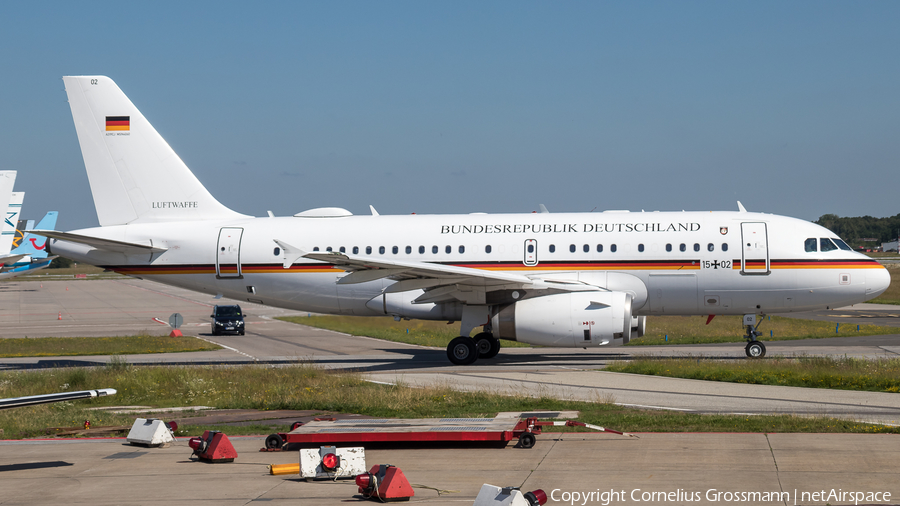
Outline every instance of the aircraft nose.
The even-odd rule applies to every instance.
[[[882,267],[878,269],[872,269],[867,272],[866,285],[866,296],[868,300],[874,298],[885,292],[891,283],[891,276],[889,271],[886,268]]]

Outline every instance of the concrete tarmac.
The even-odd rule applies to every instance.
[[[898,424],[900,410],[897,395],[718,383],[600,372],[602,365],[638,354],[743,359],[743,345],[733,344],[637,348],[613,346],[597,349],[503,349],[498,357],[466,368],[449,365],[444,350],[389,342],[331,332],[274,320],[276,316],[298,313],[241,302],[249,316],[246,336],[209,336],[209,312],[213,304],[232,302],[137,279],[94,281],[16,282],[0,285],[0,337],[133,335],[138,333],[165,334],[170,330],[163,324],[174,311],[185,315],[185,331],[229,347],[212,353],[129,355],[127,361],[138,364],[243,363],[289,363],[306,360],[324,367],[365,371],[374,381],[420,384],[444,383],[463,390],[477,388],[706,413],[785,413],[835,416]],[[854,492],[882,493],[858,503],[900,504],[900,438],[891,434],[641,434],[639,440],[607,434],[541,434],[534,449],[453,447],[368,451],[368,464],[389,463],[400,466],[413,483],[432,488],[417,488],[415,501],[431,504],[471,504],[482,483],[545,490],[552,498],[549,504],[572,504],[573,492],[595,492],[574,504],[721,504],[852,504],[854,500],[827,494]],[[163,450],[132,447],[122,440],[0,441],[0,504],[238,504],[263,503],[336,504],[359,500],[352,482],[301,482],[296,477],[267,476],[266,464],[296,462],[297,453],[259,453],[262,437],[232,438],[240,456],[234,464],[191,463],[185,440]],[[900,351],[900,335],[768,343],[769,354],[808,355],[896,356]],[[69,365],[102,365],[110,359],[102,356],[0,359],[0,370]],[[766,492],[781,493],[777,500],[761,500]],[[743,500],[717,493],[751,494]],[[608,501],[599,492],[620,492]],[[661,499],[659,493],[673,493],[675,500]],[[435,489],[455,491],[439,495]]]
[[[595,349],[504,348],[496,358],[465,367],[449,364],[445,350],[348,335],[275,320],[276,316],[304,314],[244,302],[240,302],[248,316],[246,336],[210,336],[209,317],[212,304],[233,302],[144,280],[124,278],[117,280],[34,282],[6,283],[0,290],[0,333],[1,337],[41,336],[166,334],[169,315],[177,311],[185,317],[184,331],[228,347],[214,352],[131,355],[124,357],[133,364],[176,364],[315,363],[326,368],[360,370],[376,381],[447,385],[464,390],[482,389],[530,395],[547,395],[587,401],[612,401],[624,405],[702,413],[826,415],[876,423],[900,424],[900,396],[893,394],[735,384],[598,372],[606,364],[638,355],[669,356],[704,356],[745,361],[743,347],[738,343],[636,347],[608,346]],[[770,342],[769,355],[827,355],[867,357],[892,357],[900,355],[900,335]],[[0,369],[104,365],[110,356],[0,358]],[[867,305],[861,310],[893,313],[894,306]]]
[[[433,505],[471,505],[483,483],[520,487],[524,492],[542,488],[550,498],[548,504],[620,505],[629,504],[833,504],[855,504],[849,492],[865,494],[858,504],[897,504],[900,500],[899,437],[892,435],[798,434],[639,434],[639,439],[607,434],[586,433],[544,434],[532,449],[468,447],[461,445],[413,449],[371,449],[366,452],[367,467],[385,462],[399,467],[415,487],[412,502]],[[167,449],[129,446],[123,439],[0,442],[0,505],[66,504],[71,505],[221,505],[282,504],[337,505],[362,501],[352,480],[305,482],[294,476],[269,476],[267,465],[298,462],[297,452],[260,453],[261,437],[233,437],[238,456],[234,463],[208,464],[189,460],[192,453],[183,437]]]

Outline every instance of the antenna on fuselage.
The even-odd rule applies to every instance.
[[[748,212],[747,211],[740,201],[737,201],[737,204],[739,212],[744,213]]]

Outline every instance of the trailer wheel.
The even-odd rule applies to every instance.
[[[536,442],[536,438],[534,434],[530,433],[523,433],[519,438],[519,443],[522,448],[532,448]]]
[[[280,449],[283,445],[283,440],[279,434],[270,434],[265,440],[265,447],[269,449]]]

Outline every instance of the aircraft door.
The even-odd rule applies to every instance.
[[[222,279],[232,278],[237,279],[242,278],[240,260],[240,245],[243,229],[241,228],[224,227],[220,229],[217,245],[216,270],[217,278]]]
[[[537,241],[533,239],[529,239],[525,241],[524,254],[524,265],[529,266],[535,266],[538,264],[537,247]]]
[[[767,240],[767,232],[766,223],[741,223],[742,239],[742,260],[741,273],[749,275],[766,275],[770,273],[770,261],[768,253]]]

